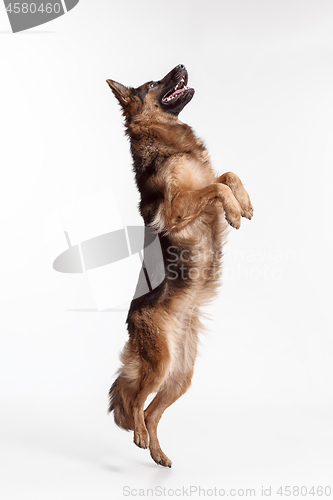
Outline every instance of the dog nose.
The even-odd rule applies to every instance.
[[[176,67],[181,70],[185,69],[185,66],[182,64],[180,64]]]

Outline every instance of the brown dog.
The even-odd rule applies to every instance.
[[[171,461],[161,450],[157,436],[157,425],[165,409],[185,393],[191,382],[197,350],[198,334],[200,330],[199,309],[212,298],[219,283],[219,275],[222,239],[229,223],[232,227],[239,228],[242,216],[251,219],[253,212],[250,199],[239,178],[230,172],[217,177],[213,171],[208,154],[202,142],[194,134],[191,128],[178,119],[178,114],[193,97],[195,91],[187,86],[188,75],[184,65],[179,65],[159,81],[151,81],[135,89],[126,87],[112,80],[106,80],[122,108],[125,119],[126,132],[130,139],[136,182],[141,196],[140,209],[145,225],[157,229],[163,254],[165,270],[165,278],[159,286],[145,295],[132,301],[127,320],[129,337],[121,356],[122,366],[118,377],[110,389],[110,411],[114,411],[114,418],[117,425],[127,430],[134,430],[134,441],[137,446],[149,449],[153,460],[160,465],[171,467]],[[150,393],[157,393],[148,407],[144,410],[145,402]]]

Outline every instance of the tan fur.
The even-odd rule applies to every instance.
[[[157,436],[157,425],[165,409],[178,399],[188,388],[191,382],[197,350],[198,335],[202,328],[199,318],[201,307],[212,299],[219,284],[221,245],[229,224],[238,230],[242,216],[251,219],[253,212],[249,197],[238,177],[230,172],[217,177],[212,168],[207,150],[189,127],[172,114],[163,112],[159,95],[170,74],[150,91],[148,83],[136,89],[129,89],[109,79],[108,83],[121,104],[131,145],[137,182],[141,195],[140,209],[146,225],[156,228],[165,249],[165,263],[168,277],[157,295],[132,302],[128,318],[129,339],[121,356],[122,368],[110,391],[110,410],[114,410],[115,421],[121,427],[134,430],[134,442],[140,447],[150,449],[151,456],[158,464],[171,467],[171,461],[161,450]],[[144,411],[146,398],[153,392],[158,393]],[[180,274],[185,269],[185,277]],[[173,252],[177,259],[174,263]]]

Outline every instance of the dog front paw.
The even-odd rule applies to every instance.
[[[241,218],[237,219],[233,219],[233,220],[226,216],[226,220],[230,226],[236,229],[239,229],[241,224],[240,219]]]
[[[241,181],[237,175],[231,172],[227,172],[218,178],[218,182],[227,185],[231,190],[233,194],[238,202],[240,206],[242,211],[241,216],[246,218],[250,220],[253,216],[253,208],[251,203],[250,198]]]
[[[235,198],[234,199],[229,201],[228,203],[224,205],[225,217],[230,226],[236,229],[239,229],[241,225],[241,217],[243,212],[239,204]]]
[[[250,220],[252,219],[253,215],[253,207],[251,205],[250,200],[249,202],[245,207],[241,207],[243,208],[242,217],[244,217]]]

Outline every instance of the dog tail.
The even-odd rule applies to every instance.
[[[120,373],[119,377],[114,382],[109,392],[109,412],[114,412],[114,421],[119,427],[125,430],[134,430],[134,423],[132,405],[133,402],[137,393],[137,389],[133,385],[133,381],[126,378]]]

